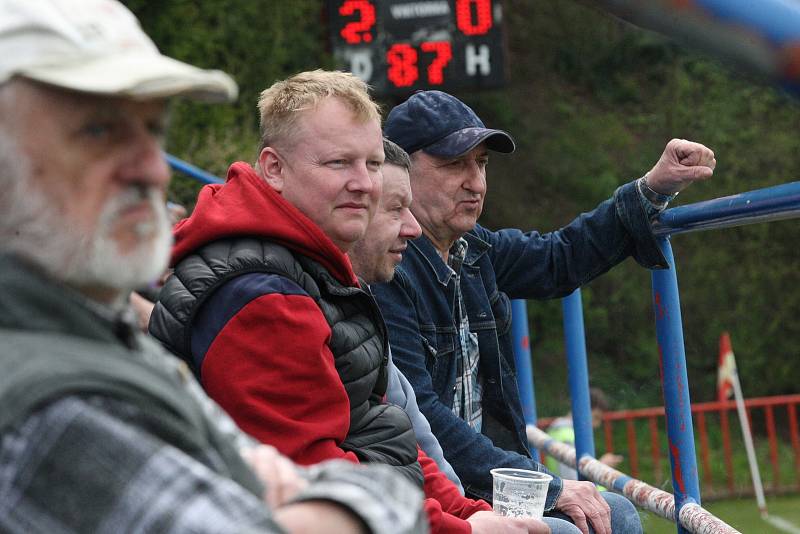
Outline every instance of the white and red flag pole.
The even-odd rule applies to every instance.
[[[718,387],[718,401],[725,401],[732,395],[734,396],[745,445],[758,507],[762,517],[768,516],[763,489],[753,443],[752,436],[747,415],[744,404],[743,396],[729,334],[724,332],[720,335],[719,350]]]

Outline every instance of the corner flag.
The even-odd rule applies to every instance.
[[[750,428],[731,344],[730,337],[727,332],[723,332],[720,337],[719,346],[718,391],[718,401],[726,401],[732,394],[735,399],[752,479],[758,507],[762,518],[767,519],[768,515],[758,466],[757,462]]]
[[[737,372],[736,364],[728,332],[723,332],[720,337],[719,346],[719,357],[717,382],[718,390],[718,400],[723,401],[728,399],[734,395],[734,382]]]

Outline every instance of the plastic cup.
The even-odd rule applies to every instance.
[[[553,477],[545,473],[528,470],[512,468],[497,468],[490,471],[493,477],[493,509],[495,514],[512,517],[532,517],[538,519],[542,517],[549,484]]]

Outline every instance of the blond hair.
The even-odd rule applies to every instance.
[[[357,119],[366,122],[373,120],[380,124],[381,117],[380,108],[369,96],[369,86],[351,73],[336,71],[317,70],[302,72],[274,84],[261,92],[258,102],[261,138],[259,154],[264,147],[284,142],[291,142],[292,133],[296,130],[296,124],[302,112],[315,109],[323,99],[330,97],[336,97],[346,104]]]

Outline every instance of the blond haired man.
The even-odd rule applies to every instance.
[[[485,502],[466,499],[419,449],[407,415],[397,406],[386,404],[388,336],[375,302],[356,277],[346,254],[365,233],[380,198],[384,154],[379,112],[364,83],[348,73],[317,71],[300,73],[265,90],[260,97],[262,140],[255,168],[242,162],[231,165],[225,185],[208,186],[201,191],[194,213],[176,227],[173,257],[176,273],[168,280],[151,319],[150,331],[189,363],[206,389],[246,431],[304,465],[332,458],[387,465],[426,492],[425,507],[434,532],[548,532],[540,522],[496,518]]]

